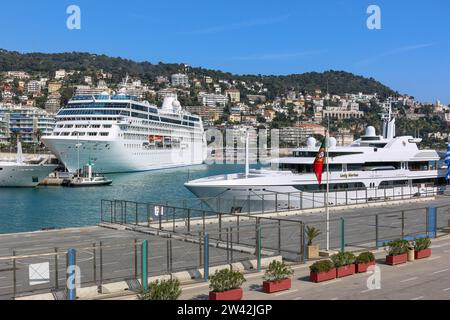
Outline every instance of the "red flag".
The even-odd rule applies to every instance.
[[[315,160],[313,164],[313,171],[315,172],[319,185],[321,185],[322,179],[323,167],[325,162],[326,142],[326,138],[324,138],[321,146]]]

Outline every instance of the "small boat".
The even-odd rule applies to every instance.
[[[93,165],[89,162],[88,166],[85,166],[80,175],[80,170],[78,174],[68,181],[67,185],[70,187],[84,187],[99,186],[110,185],[113,181],[109,179],[102,175],[93,173],[92,168]]]
[[[70,181],[69,186],[72,187],[80,187],[97,186],[110,185],[112,182],[112,180],[105,178],[107,177],[101,176],[94,176],[92,177],[75,177]]]

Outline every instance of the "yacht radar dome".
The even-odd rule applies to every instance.
[[[375,137],[376,135],[376,131],[374,127],[372,126],[368,126],[365,131],[365,136],[368,137]]]
[[[336,138],[332,137],[330,137],[328,141],[328,147],[331,148],[335,148],[337,146],[337,142]]]
[[[317,142],[315,138],[313,137],[309,137],[307,140],[307,147],[309,148],[313,148],[315,147]]]

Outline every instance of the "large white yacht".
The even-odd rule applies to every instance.
[[[40,183],[52,172],[57,168],[57,164],[49,164],[50,158],[49,156],[39,156],[35,159],[31,160],[24,160],[22,153],[21,143],[18,141],[17,147],[18,151],[17,152],[16,161],[0,161],[0,187],[35,187]]]
[[[71,172],[75,172],[79,169],[80,163],[94,163],[97,173],[109,173],[143,171],[201,164],[206,159],[206,144],[201,117],[185,112],[175,97],[166,97],[161,108],[151,105],[146,101],[141,101],[136,97],[120,90],[120,93],[111,95],[107,93],[88,96],[75,96],[57,114],[57,123],[52,135],[43,137],[42,141],[58,158],[67,168]]]
[[[271,159],[271,169],[253,170],[246,169],[246,173],[224,175],[209,177],[187,182],[185,186],[213,210],[220,212],[255,212],[326,207],[326,180],[329,186],[328,201],[329,206],[346,205],[375,201],[386,201],[393,199],[417,197],[435,194],[444,189],[446,169],[438,167],[440,158],[435,150],[419,150],[418,145],[422,140],[411,136],[395,136],[395,120],[391,113],[391,103],[385,105],[383,135],[377,135],[374,127],[369,126],[365,131],[365,135],[348,146],[337,146],[335,137],[328,140],[329,176],[325,171],[323,183],[319,186],[312,166],[319,149],[316,139],[309,137],[306,147],[294,149],[291,157]]]

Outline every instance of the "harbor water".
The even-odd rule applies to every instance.
[[[146,172],[106,175],[113,180],[112,186],[77,188],[51,187],[40,187],[32,189],[12,188],[0,188],[0,233],[26,232],[50,228],[59,228],[89,226],[98,224],[100,219],[100,208],[102,199],[120,199],[141,202],[154,202],[165,201],[178,198],[196,198],[193,194],[183,186],[188,179],[196,179],[212,175],[235,173],[244,171],[244,165],[200,165],[190,167]]]

